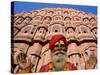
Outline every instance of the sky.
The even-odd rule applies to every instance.
[[[33,2],[29,2],[17,1],[13,1],[11,4],[11,12],[16,13],[22,12],[26,12],[34,10],[37,10],[43,8],[58,8],[56,7],[65,8],[72,8],[83,11],[87,13],[92,13],[97,15],[97,6],[93,6],[79,5],[65,4],[60,4],[46,3]]]

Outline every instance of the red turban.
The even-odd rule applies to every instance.
[[[66,43],[66,39],[63,35],[59,34],[57,35],[52,36],[52,37],[49,43],[49,47],[52,51],[53,50],[55,43],[61,40],[64,41],[66,47],[67,41]]]

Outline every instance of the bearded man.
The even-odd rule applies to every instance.
[[[77,70],[77,67],[73,65],[75,64],[72,64],[66,61],[67,53],[67,43],[66,39],[63,35],[59,34],[57,35],[52,36],[51,41],[50,39],[49,46],[51,51],[51,55],[52,61],[49,63],[45,65],[40,68],[40,72],[44,72],[55,71],[60,71],[73,70]]]

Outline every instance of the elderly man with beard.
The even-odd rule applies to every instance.
[[[60,34],[52,36],[51,41],[50,39],[49,45],[51,52],[52,61],[49,63],[45,65],[40,68],[40,72],[44,72],[55,71],[60,71],[73,70],[77,70],[77,67],[73,65],[75,64],[72,64],[66,61],[67,49],[67,43],[66,39],[63,35]]]

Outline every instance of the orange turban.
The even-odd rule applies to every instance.
[[[67,42],[65,37],[63,35],[59,34],[57,35],[52,36],[52,37],[49,43],[49,47],[52,51],[53,50],[55,43],[61,40],[64,41],[66,47]]]

